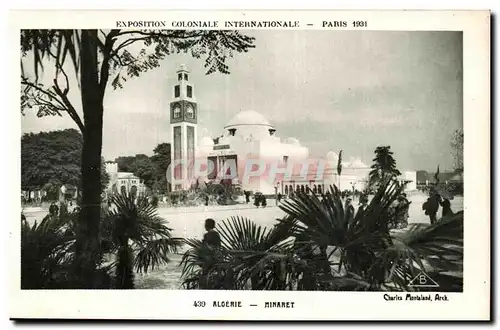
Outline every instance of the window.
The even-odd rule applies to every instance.
[[[190,106],[188,106],[187,109],[187,117],[193,119],[194,117],[194,111],[192,107]]]
[[[178,79],[179,81],[182,80],[182,73],[179,73],[178,75]]]
[[[175,93],[174,97],[179,97],[180,95],[180,86],[178,85],[176,85],[174,89],[174,93]]]
[[[190,97],[191,99],[192,95],[192,86],[187,86],[187,97]]]
[[[283,162],[284,164],[288,164],[288,156],[283,156]]]
[[[188,81],[188,74],[186,73],[184,73],[184,80],[187,81]]]
[[[180,107],[176,106],[174,109],[173,116],[175,118],[180,118]]]

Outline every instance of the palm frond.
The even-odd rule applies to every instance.
[[[463,268],[463,211],[451,216],[441,219],[434,224],[427,226],[415,225],[410,227],[409,230],[403,233],[395,233],[391,235],[393,244],[379,252],[377,263],[390,270],[387,275],[388,281],[393,281],[398,288],[411,290],[408,286],[410,280],[415,276],[422,271],[426,273],[437,273],[445,271],[457,271],[461,272]]]
[[[162,264],[170,262],[169,254],[170,255],[177,252],[179,248],[183,245],[183,241],[181,239],[171,238],[163,238],[154,240],[134,244],[134,253],[135,257],[133,262],[135,270],[140,273],[146,273],[151,270],[155,269]]]

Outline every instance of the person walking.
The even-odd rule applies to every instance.
[[[422,205],[422,209],[425,211],[425,215],[428,215],[430,220],[431,225],[435,223],[437,220],[436,215],[439,209],[440,204],[441,202],[441,198],[435,188],[431,187],[429,194],[429,197],[426,202]]]

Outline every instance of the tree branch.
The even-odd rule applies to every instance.
[[[103,99],[107,83],[109,79],[110,62],[112,55],[113,46],[115,42],[115,38],[120,30],[115,29],[110,32],[106,37],[105,43],[103,49],[103,59],[101,67],[100,80],[99,84],[101,97]]]
[[[54,100],[58,102],[60,106],[64,108],[64,103],[60,100],[57,98],[56,94],[54,94],[51,92],[42,88],[34,83],[30,82],[26,79],[21,80],[21,84],[34,89],[41,93],[42,93],[48,97],[50,101],[51,100]]]
[[[82,133],[83,134],[85,130],[84,124],[83,123],[75,108],[73,106],[67,97],[67,95],[61,90],[57,81],[57,78],[53,79],[54,85],[53,87],[55,91],[61,98],[63,102],[66,107],[66,111],[75,122],[79,128]]]
[[[65,78],[66,83],[66,87],[63,92],[64,96],[65,94],[66,96],[69,91],[69,79],[66,73],[62,67],[59,63],[55,64],[57,65],[59,71],[62,72]],[[57,80],[57,76],[56,74],[56,78]]]
[[[115,54],[117,55],[119,51],[123,48],[128,46],[134,43],[135,42],[143,40],[148,40],[146,39],[152,38],[150,36],[148,37],[132,38],[128,39],[117,46],[115,50],[113,50],[112,54],[115,55]]]

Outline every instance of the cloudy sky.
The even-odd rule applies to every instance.
[[[163,62],[161,67],[126,82],[122,90],[107,89],[105,104],[103,155],[108,160],[122,155],[149,154],[158,143],[169,142],[169,104],[176,79],[175,70],[184,62],[192,72],[190,78],[199,107],[199,137],[220,135],[228,121],[241,110],[254,110],[264,115],[277,129],[277,136],[284,138],[292,136],[300,140],[301,144],[309,147],[313,156],[323,156],[330,150],[337,152],[342,148],[346,158],[361,158],[364,163],[371,164],[374,149],[379,145],[390,145],[400,169],[415,170],[434,170],[438,164],[444,169],[452,169],[450,141],[454,130],[462,127],[462,35],[458,32],[381,32],[359,31],[247,31],[255,38],[256,47],[245,54],[238,54],[228,62],[231,75],[214,74],[206,76],[202,61],[183,55],[172,55]],[[67,116],[38,118],[32,111],[21,118],[23,133],[77,127]],[[78,94],[73,93],[74,103],[79,106]]]

